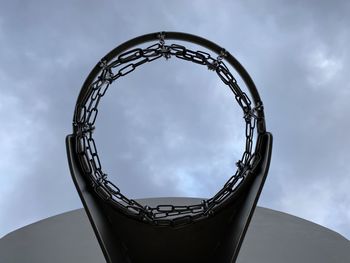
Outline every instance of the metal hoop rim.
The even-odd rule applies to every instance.
[[[100,62],[95,66],[86,79],[81,89],[78,97],[74,114],[74,120],[77,116],[77,107],[86,103],[89,98],[91,90],[91,85],[101,70],[101,62],[108,63],[113,59],[119,56],[123,52],[129,50],[134,47],[141,44],[152,41],[164,41],[166,39],[172,39],[190,42],[206,48],[218,54],[218,60],[222,55],[222,59],[226,61],[231,65],[244,81],[250,93],[252,100],[255,105],[259,109],[254,117],[259,120],[257,129],[258,133],[258,141],[260,136],[266,132],[263,108],[258,92],[253,81],[246,70],[244,68],[230,53],[216,44],[204,38],[185,33],[175,32],[160,32],[156,33],[153,33],[140,36],[125,42],[115,48],[102,58]],[[242,191],[243,185],[237,189],[235,195]],[[77,127],[73,124],[74,135],[76,135]],[[220,206],[221,208],[226,205],[221,202]],[[258,143],[256,145],[258,148]],[[109,180],[109,182],[113,185]]]

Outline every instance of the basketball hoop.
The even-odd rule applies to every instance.
[[[266,132],[263,103],[253,82],[246,70],[230,53],[216,44],[200,37],[184,33],[174,32],[161,32],[141,36],[128,41],[118,46],[101,59],[88,76],[84,83],[77,100],[73,120],[73,134],[69,136],[69,143],[67,140],[68,154],[73,178],[79,191],[79,185],[76,181],[77,173],[81,174],[94,196],[103,207],[108,207],[132,220],[155,227],[182,227],[213,217],[229,207],[238,206],[250,190],[258,174],[263,174],[259,187],[255,190],[255,195],[248,214],[251,216],[266,176],[270,159],[272,138],[270,134]],[[142,204],[136,200],[128,198],[116,184],[110,181],[102,166],[93,135],[98,112],[98,106],[110,87],[118,84],[118,79],[130,74],[135,70],[160,59],[181,59],[207,68],[210,74],[215,74],[232,92],[236,102],[242,110],[242,115],[245,126],[245,145],[241,159],[237,161],[237,169],[220,190],[212,197],[191,205],[177,205],[169,203],[159,204],[152,206]],[[236,72],[244,82],[248,93],[241,89],[232,71]],[[185,46],[183,42],[197,45],[199,49],[193,50]],[[86,209],[88,204],[84,198],[84,194],[80,193]],[[246,226],[244,232],[250,219],[245,220]],[[145,48],[145,43],[149,44]]]

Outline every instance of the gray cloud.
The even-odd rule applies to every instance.
[[[269,176],[259,204],[281,210],[319,223],[337,231],[346,236],[350,237],[350,200],[347,190],[350,186],[348,149],[349,113],[349,55],[347,44],[350,37],[347,29],[349,5],[346,1],[302,1],[286,2],[223,1],[219,4],[199,1],[136,3],[120,3],[104,1],[72,1],[68,4],[51,1],[37,1],[31,2],[9,1],[2,5],[0,13],[0,74],[1,86],[0,111],[3,123],[0,130],[3,153],[0,164],[3,183],[0,187],[0,236],[22,225],[81,206],[69,175],[65,153],[64,136],[71,132],[71,123],[74,104],[80,88],[89,71],[103,55],[120,43],[141,34],[163,30],[183,31],[203,36],[223,46],[238,58],[250,73],[257,85],[265,105],[268,128],[274,135],[274,152]],[[97,124],[96,139],[106,173],[128,194],[133,197],[170,195],[211,196],[233,172],[235,160],[240,157],[243,130],[241,116],[229,91],[206,69],[184,62],[171,60],[147,65],[114,85],[102,102]]]

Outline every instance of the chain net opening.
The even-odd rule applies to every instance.
[[[228,53],[223,49],[216,58],[204,51],[194,51],[176,43],[166,44],[163,35],[159,33],[159,42],[144,48],[135,48],[124,52],[108,62],[102,59],[99,64],[100,72],[88,87],[88,91],[82,101],[76,105],[73,124],[76,141],[76,152],[82,171],[96,194],[104,201],[125,214],[144,222],[160,226],[174,226],[183,225],[204,219],[218,211],[221,206],[233,197],[240,187],[258,164],[260,157],[253,149],[253,143],[254,132],[258,122],[263,121],[257,112],[264,110],[261,102],[253,107],[250,99],[242,90],[224,62],[224,60]],[[153,207],[142,205],[136,201],[125,196],[113,182],[109,181],[107,175],[102,169],[101,163],[93,136],[93,132],[95,128],[95,123],[98,113],[98,105],[110,86],[118,79],[129,74],[140,66],[162,58],[169,59],[173,57],[205,66],[217,74],[224,84],[228,86],[233,93],[236,101],[242,110],[245,123],[245,136],[246,140],[244,152],[240,160],[236,164],[238,169],[235,173],[214,196],[197,204],[187,206],[166,204]]]

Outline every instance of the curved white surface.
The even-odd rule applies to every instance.
[[[314,263],[350,263],[350,241],[335,232],[316,224],[291,215],[265,208],[257,207],[236,263]],[[0,239],[0,262],[9,263],[36,263],[43,262],[58,263],[69,262],[100,263],[105,261],[83,208],[48,218],[14,231]]]

